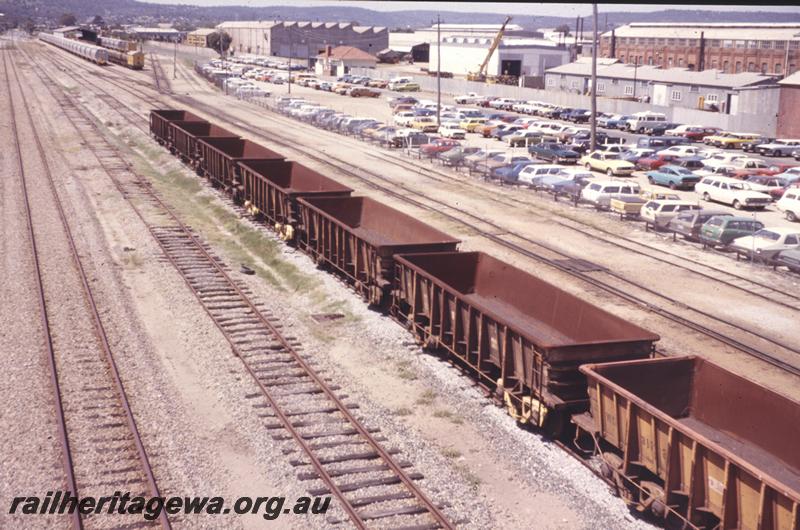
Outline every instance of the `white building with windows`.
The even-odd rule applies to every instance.
[[[745,72],[734,74],[725,74],[718,70],[691,71],[686,68],[663,69],[648,65],[640,66],[620,63],[610,58],[597,64],[597,94],[601,97],[623,99],[634,99],[665,107],[680,107],[719,111],[724,113],[735,114],[739,111],[743,92],[767,88],[774,89],[778,78],[754,72]],[[545,90],[587,94],[591,91],[591,60],[581,60],[549,69],[545,73]],[[749,101],[754,100],[753,94],[746,94],[743,99]]]
[[[503,75],[522,76],[542,76],[547,69],[570,61],[570,52],[567,47],[552,41],[534,38],[504,37],[488,61],[486,73],[491,76]],[[487,56],[493,37],[458,36],[442,37],[441,48],[441,70],[458,75],[465,75],[472,72],[478,72],[480,66]],[[437,42],[433,42],[430,46],[429,71],[437,70],[438,60]]]

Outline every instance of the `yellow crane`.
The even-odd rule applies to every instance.
[[[486,81],[486,68],[493,54],[499,45],[503,36],[506,26],[512,18],[511,16],[507,16],[506,20],[505,20],[491,44],[486,57],[479,67],[478,72],[472,72],[468,74],[467,79],[471,81]]]

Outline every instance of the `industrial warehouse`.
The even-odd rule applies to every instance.
[[[614,4],[576,4],[570,17],[551,4],[423,3],[416,7],[357,2],[202,6],[135,3],[130,12],[93,14],[90,7],[0,7],[3,99],[2,305],[6,413],[0,441],[7,471],[0,483],[3,527],[322,528],[655,528],[800,530],[800,346],[795,329],[800,305],[800,138],[794,40],[800,37],[800,12],[766,6],[619,9]]]

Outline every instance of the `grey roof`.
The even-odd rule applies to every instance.
[[[632,65],[617,63],[608,65],[597,64],[597,76],[601,78],[640,80],[658,83],[680,84],[730,88],[737,88],[774,82],[776,78],[753,72],[747,72],[727,74],[715,69],[705,70],[698,72],[682,68],[662,69],[654,66],[644,65],[637,68]],[[591,76],[591,62],[573,62],[546,70],[546,74],[561,74],[585,76]]]
[[[796,23],[657,23],[644,22],[646,23],[632,23],[615,28],[613,33],[618,37],[688,38],[699,38],[702,31],[705,39],[726,39],[735,40],[739,39],[762,40],[785,40],[796,39],[800,33],[800,24]],[[612,32],[608,31],[601,34],[605,37],[610,36]]]
[[[800,86],[800,70],[790,75],[779,81],[778,80],[778,84],[782,85],[795,86]]]

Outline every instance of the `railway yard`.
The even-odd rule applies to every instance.
[[[150,46],[142,70],[97,64],[35,39],[15,35],[0,39],[2,59],[2,291],[0,344],[6,354],[1,445],[4,469],[0,499],[64,489],[95,498],[121,490],[148,497],[210,495],[233,499],[244,496],[331,497],[326,514],[233,514],[161,514],[147,526],[245,528],[647,528],[663,526],[800,529],[800,362],[798,273],[747,261],[645,228],[644,224],[521,186],[511,186],[297,120],[280,107],[286,86],[263,84],[274,95],[248,100],[226,95],[195,70],[193,52],[165,46]],[[29,516],[2,512],[2,527],[136,528],[143,520],[123,514]],[[292,85],[292,96],[389,123],[392,116],[386,97],[357,99]],[[756,216],[768,226],[797,227],[772,207]],[[465,144],[493,150],[498,141],[470,136]]]

